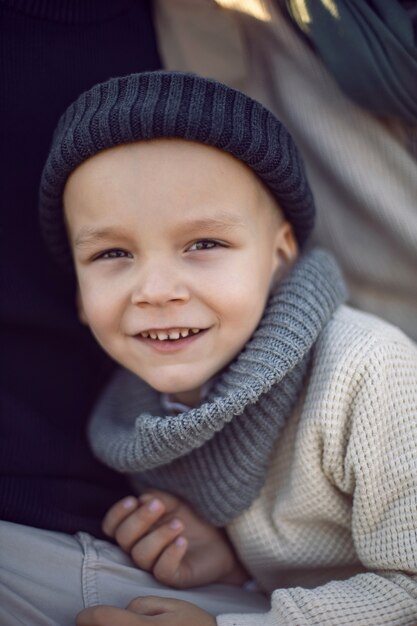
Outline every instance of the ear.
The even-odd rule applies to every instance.
[[[288,221],[283,221],[278,227],[275,239],[275,264],[273,280],[275,282],[281,280],[293,265],[298,256],[298,246],[292,226]]]
[[[78,317],[81,323],[88,326],[88,321],[85,312],[82,300],[82,297],[79,289],[77,287],[76,300],[76,305],[78,313]]]

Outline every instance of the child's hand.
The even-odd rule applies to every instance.
[[[248,578],[243,568],[239,563],[224,532],[212,526],[196,515],[188,505],[170,494],[159,491],[153,491],[137,498],[129,497],[117,502],[107,513],[103,522],[103,531],[109,536],[115,539],[122,549],[129,553],[132,559],[138,567],[153,574],[158,581],[176,588],[183,588],[218,582],[240,585]]]
[[[216,626],[216,619],[208,613],[192,604],[187,602],[170,598],[164,598],[149,596],[133,600],[125,610],[103,605],[86,609],[77,615],[76,626],[122,626],[149,626],[153,624],[157,626]]]

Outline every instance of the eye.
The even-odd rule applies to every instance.
[[[222,247],[222,244],[217,241],[209,239],[202,239],[193,243],[188,249],[189,251],[204,250],[212,249],[218,247]]]
[[[122,249],[113,249],[107,250],[95,255],[94,260],[99,260],[103,259],[103,260],[123,258],[133,258],[132,254]]]

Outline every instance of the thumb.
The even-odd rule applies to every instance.
[[[142,597],[137,597],[129,603],[127,610],[143,616],[154,616],[174,611],[178,608],[178,604],[182,604],[183,602],[174,598],[170,598],[155,596],[146,596]]]
[[[148,624],[148,620],[144,621],[136,614],[130,610],[121,609],[110,606],[101,605],[85,609],[78,614],[76,618],[76,626],[115,626],[116,623],[119,626],[145,626]]]

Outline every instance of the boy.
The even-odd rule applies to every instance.
[[[216,582],[243,583],[246,569],[264,591],[273,592],[268,614],[217,615],[218,625],[381,624],[412,625],[417,617],[417,481],[416,462],[417,350],[410,340],[386,323],[343,306],[344,288],[336,266],[326,252],[314,251],[298,256],[313,226],[314,208],[303,168],[292,140],[283,126],[261,105],[223,85],[191,75],[161,72],[112,79],[84,93],[60,120],[43,175],[41,189],[41,216],[46,239],[54,255],[69,268],[74,261],[79,287],[80,314],[104,349],[122,366],[95,409],[89,434],[96,455],[113,468],[132,475],[138,486],[161,490],[117,503],[106,516],[104,527],[141,567],[152,572],[160,581],[179,587]],[[124,612],[110,607],[88,610],[80,615],[78,624],[148,624],[215,625],[216,619],[192,604],[146,597]],[[226,527],[239,559],[215,526]]]

